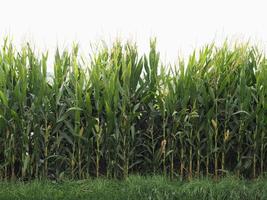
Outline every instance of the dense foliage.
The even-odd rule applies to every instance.
[[[122,44],[116,41],[112,48],[102,47],[87,60],[78,55],[78,48],[75,44],[72,51],[56,52],[53,66],[47,66],[48,53],[38,57],[29,44],[18,51],[6,39],[0,53],[0,178],[5,179],[60,178],[65,177],[82,179],[93,176],[120,177],[127,177],[129,173],[150,174],[161,174],[172,177],[178,176],[191,178],[205,175],[222,176],[230,172],[238,176],[255,177],[264,173],[267,166],[266,162],[267,90],[267,59],[257,49],[246,44],[229,45],[225,43],[221,48],[211,44],[192,54],[187,61],[180,59],[177,65],[168,66],[160,63],[155,41],[151,41],[149,55],[139,56],[135,45],[130,43]],[[47,76],[47,67],[53,67],[54,71],[52,78]]]

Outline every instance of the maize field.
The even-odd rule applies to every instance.
[[[150,51],[143,55],[138,54],[137,45],[133,43],[114,42],[112,47],[103,46],[90,55],[90,59],[85,59],[78,53],[78,45],[74,45],[71,51],[56,51],[53,66],[48,66],[48,52],[38,55],[30,45],[24,45],[19,51],[7,38],[1,46],[0,55],[0,180],[24,180],[67,177],[71,179],[85,179],[91,177],[126,178],[131,174],[148,175],[162,175],[172,178],[178,177],[188,179],[198,177],[209,176],[217,178],[231,173],[240,177],[253,178],[264,175],[267,169],[267,59],[262,51],[256,47],[246,43],[230,44],[226,42],[219,47],[214,44],[207,45],[191,54],[187,59],[179,58],[177,64],[165,64],[161,62],[155,39],[150,40]],[[48,77],[47,68],[53,68],[53,75]]]

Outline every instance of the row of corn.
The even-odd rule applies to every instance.
[[[87,59],[79,56],[78,46],[74,45],[71,52],[56,50],[53,66],[47,66],[48,53],[37,55],[29,44],[17,51],[10,41],[5,40],[0,51],[0,179],[64,178],[82,179],[92,177],[124,178],[131,174],[162,174],[169,177],[193,178],[203,176],[221,177],[230,173],[251,178],[263,175],[267,167],[267,60],[258,49],[247,44],[236,44],[230,45],[226,43],[219,47],[212,44],[192,53],[188,60],[179,59],[176,65],[166,65],[161,63],[155,40],[151,40],[149,54],[139,55],[135,44],[115,42],[111,48],[105,47],[100,48]],[[48,77],[47,68],[53,69],[53,75]]]

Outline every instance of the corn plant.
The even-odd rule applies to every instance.
[[[162,174],[171,178],[177,177],[190,179],[206,175],[218,178],[230,173],[251,178],[255,178],[264,174],[266,170],[266,110],[267,66],[266,57],[259,49],[248,44],[231,44],[226,41],[220,48],[213,43],[193,52],[188,59],[179,58],[179,62],[173,65],[162,63],[156,47],[156,40],[150,40],[150,50],[148,54],[140,55],[136,44],[116,41],[111,48],[104,44],[87,58],[80,56],[78,45],[73,45],[72,51],[56,49],[53,66],[48,66],[48,52],[38,55],[30,43],[17,50],[8,39],[5,39],[0,52],[0,179],[20,179],[24,180],[46,178],[59,179],[64,178],[81,179],[91,177],[127,178],[131,173],[148,174]],[[48,69],[53,69],[52,75],[48,76]]]

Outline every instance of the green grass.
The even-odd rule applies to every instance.
[[[102,179],[102,178],[92,180],[74,181],[66,181],[57,183],[42,181],[36,181],[24,183],[20,182],[13,183],[9,182],[0,182],[0,200],[53,200],[75,200],[73,199],[82,200],[88,199],[114,200],[118,199],[125,200],[147,200],[151,199],[172,200],[176,199],[179,200],[228,200],[262,200],[267,198],[267,179],[263,179],[255,181],[250,181],[248,182],[231,177],[225,178],[217,182],[208,179],[194,180],[189,182],[171,181],[159,176],[149,177],[131,176],[126,180],[122,181]]]

